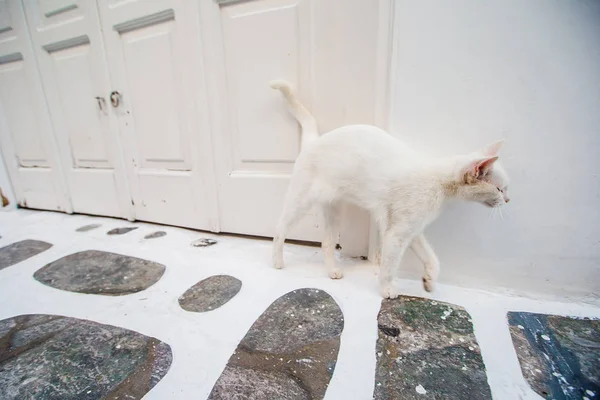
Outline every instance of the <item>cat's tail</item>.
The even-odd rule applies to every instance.
[[[306,144],[318,138],[319,134],[317,124],[315,119],[312,115],[298,100],[289,83],[283,80],[274,80],[270,82],[270,87],[280,91],[287,100],[291,112],[300,124],[302,128],[302,133],[301,148],[305,148]]]

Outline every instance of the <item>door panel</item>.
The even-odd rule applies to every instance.
[[[266,4],[251,4],[235,7],[224,7],[222,17],[226,58],[226,69],[229,85],[228,90],[232,114],[232,148],[235,170],[247,172],[252,171],[290,173],[295,159],[299,151],[299,138],[297,126],[285,113],[274,113],[273,110],[285,109],[280,97],[268,89],[267,83],[275,76],[282,73],[297,80],[299,70],[303,66],[297,61],[310,54],[300,54],[299,9],[299,5],[293,2],[278,2],[280,7],[264,9]]]
[[[177,95],[182,89],[177,81],[176,68],[172,60],[175,22],[172,17],[165,22],[123,33],[122,40],[131,100],[133,107],[136,128],[135,135],[135,145],[139,152],[141,169],[161,169],[189,171],[191,167],[189,149],[182,145],[190,140],[185,136],[189,133],[180,129],[180,116],[177,110],[182,106],[178,100]],[[152,68],[148,68],[148,62],[152,63]]]
[[[16,0],[2,0],[0,4],[0,144],[17,199],[21,206],[41,209],[71,211],[71,207],[58,160],[56,147],[53,138],[52,127],[28,35],[25,17],[20,1]]]
[[[301,100],[310,109],[312,97],[309,91],[312,71],[311,31],[312,27],[311,4],[310,0],[253,0],[255,1],[218,5],[205,3],[201,14],[204,36],[209,38],[206,53],[210,55],[211,93],[223,93],[210,99],[218,104],[214,109],[214,119],[221,124],[212,129],[216,145],[221,227],[223,231],[272,237],[283,204],[293,166],[299,151],[300,135],[298,124],[287,110],[285,102],[279,93],[269,88],[268,84],[271,79],[282,78],[294,84]],[[293,239],[320,241],[319,218],[315,212],[310,212],[288,236]]]
[[[11,137],[15,146],[20,167],[50,167],[41,141],[39,141],[39,127],[35,113],[35,109],[30,108],[31,96],[26,89],[30,84],[24,61],[22,60],[17,60],[13,62],[1,64],[0,69],[1,73],[0,78],[2,85],[2,91],[0,94],[2,101],[4,114],[11,133]],[[20,95],[14,96],[24,90],[26,91]]]
[[[203,68],[200,55],[199,28],[195,1],[178,0],[130,1],[98,2],[106,46],[107,58],[114,89],[121,94],[119,105],[113,109],[118,118],[129,181],[137,219],[215,231],[219,230],[211,144],[207,123],[205,92],[203,85]]]
[[[30,32],[36,54],[61,156],[61,160],[68,184],[74,211],[85,213],[130,218],[134,218],[122,160],[119,151],[120,145],[116,118],[109,108],[108,97],[110,87],[98,16],[95,3],[91,1],[61,0],[29,0],[24,3]]]

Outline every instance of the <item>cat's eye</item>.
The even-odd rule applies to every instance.
[[[502,193],[504,193],[504,192],[501,188],[497,188],[498,191]]]

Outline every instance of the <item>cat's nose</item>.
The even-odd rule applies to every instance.
[[[505,203],[509,204],[508,203],[510,202],[510,198],[505,198]]]

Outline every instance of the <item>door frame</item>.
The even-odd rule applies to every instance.
[[[378,44],[377,55],[376,84],[375,125],[389,132],[389,129],[391,125],[390,120],[391,101],[393,93],[394,81],[396,74],[392,74],[393,66],[398,65],[397,55],[392,46],[397,42],[396,38],[399,33],[395,21],[396,0],[379,0]],[[378,262],[380,255],[380,240],[378,227],[375,220],[371,217],[369,229],[368,258],[371,262]]]

